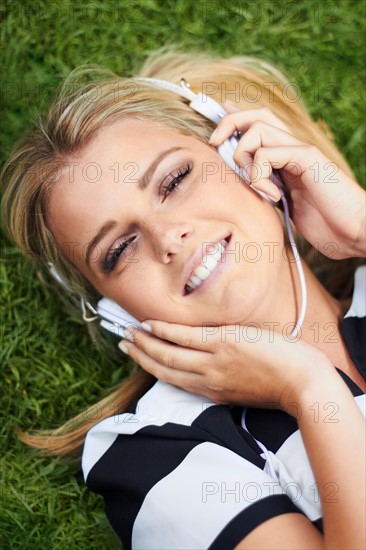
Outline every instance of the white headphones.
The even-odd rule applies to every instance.
[[[91,304],[81,299],[81,306],[84,320],[89,322],[101,318],[100,325],[119,337],[124,337],[124,329],[130,326],[137,326],[142,329],[141,323],[115,302],[104,297],[98,301],[96,310]],[[210,97],[202,93],[195,94],[183,77],[181,81],[181,86],[165,81],[153,78],[136,77],[133,79],[143,81],[155,87],[173,92],[189,100],[191,108],[217,124],[227,113],[217,102]],[[302,298],[302,304],[298,319],[290,336],[296,337],[301,327],[305,315],[307,300],[306,284],[300,256],[298,252],[291,227],[287,201],[283,190],[284,186],[277,171],[274,169],[269,179],[279,188],[284,209],[287,229],[290,242],[294,255],[300,279]],[[224,143],[217,147],[217,151],[226,164],[242,178],[245,183],[249,185],[249,180],[245,169],[237,166],[233,160],[233,156],[240,138],[236,131],[232,136],[227,139]],[[70,288],[57,272],[53,264],[49,261],[48,265],[51,273],[67,291],[72,292]],[[252,187],[250,187],[273,205],[277,204],[274,200],[264,193]],[[86,317],[86,307],[93,313],[93,317]]]

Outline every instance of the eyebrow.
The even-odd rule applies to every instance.
[[[143,174],[137,181],[139,190],[143,191],[148,188],[149,184],[151,181],[154,173],[160,163],[165,157],[174,152],[184,149],[183,147],[172,147],[162,152],[150,165]],[[103,224],[103,225],[88,245],[86,252],[86,264],[90,270],[91,254],[93,250],[117,224],[117,222],[110,220]]]

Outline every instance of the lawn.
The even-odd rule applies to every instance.
[[[178,0],[106,1],[95,0],[91,2],[3,0],[1,4],[1,50],[2,54],[1,95],[1,161],[5,160],[14,144],[31,125],[38,112],[44,113],[55,87],[75,67],[86,62],[104,65],[121,74],[133,74],[147,53],[165,44],[175,44],[185,51],[204,51],[222,55],[255,55],[276,63],[297,86],[312,115],[326,121],[361,185],[365,183],[365,68],[365,3],[360,0],[279,2]],[[12,244],[2,237],[1,248],[1,441],[1,546],[5,549],[37,550],[42,549],[119,549],[121,545],[104,516],[102,499],[88,491],[84,485],[79,465],[61,458],[53,459],[42,457],[18,441],[14,431],[17,426],[27,429],[56,427],[88,406],[100,400],[128,371],[128,361],[122,356],[95,351],[82,321],[65,313],[60,301],[37,279],[37,267],[20,256]]]

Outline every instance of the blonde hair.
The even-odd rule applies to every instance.
[[[12,154],[4,167],[3,176],[5,187],[2,205],[4,230],[24,254],[34,259],[42,266],[51,260],[70,288],[89,302],[93,302],[101,296],[59,249],[47,224],[47,199],[61,169],[79,152],[85,147],[101,128],[123,118],[134,117],[153,120],[207,142],[215,125],[191,109],[185,100],[175,94],[155,88],[150,84],[119,76],[98,67],[85,66],[75,70],[64,83],[45,120],[39,121],[38,128],[25,138]],[[281,119],[300,140],[313,144],[348,175],[353,175],[349,165],[333,143],[331,134],[324,123],[317,124],[311,118],[296,91],[280,71],[265,61],[250,57],[239,56],[223,59],[205,54],[182,53],[169,48],[156,51],[148,57],[136,76],[159,78],[178,84],[183,76],[195,92],[204,92],[221,102],[234,93],[241,109],[268,107]],[[95,411],[95,404],[56,430],[41,430],[32,434],[18,431],[19,438],[24,442],[54,455],[74,453],[80,450],[87,432],[93,424],[111,415],[111,410],[125,411],[145,392],[155,379],[148,373],[135,366],[135,371],[112,393],[96,405],[99,411],[97,421],[91,411]],[[337,270],[333,270],[331,262],[327,261],[319,268],[321,256],[302,240],[302,254],[312,268],[318,262],[318,273],[328,285],[327,289],[336,294],[342,287],[348,295],[350,291],[349,276],[352,262],[343,262],[345,269],[339,269],[341,262],[337,262]],[[97,344],[100,337],[96,324],[90,333]]]

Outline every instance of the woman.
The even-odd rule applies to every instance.
[[[6,230],[22,249],[45,263],[51,259],[69,287],[90,302],[103,295],[114,300],[145,324],[146,333],[133,330],[133,343],[123,342],[124,350],[150,374],[139,371],[102,403],[103,410],[93,428],[85,413],[52,436],[22,434],[22,440],[56,454],[80,449],[88,429],[81,466],[88,486],[105,497],[107,516],[127,548],[362,548],[364,544],[364,422],[359,409],[365,392],[362,341],[356,340],[364,325],[362,291],[365,268],[357,269],[354,296],[341,301],[330,294],[332,275],[325,289],[308,266],[304,265],[308,297],[306,316],[296,339],[291,337],[302,299],[295,258],[286,238],[280,213],[225,166],[215,148],[236,130],[243,132],[233,160],[248,169],[251,185],[278,200],[278,191],[268,178],[272,168],[281,169],[296,227],[307,240],[322,253],[338,260],[365,256],[364,194],[342,156],[307,114],[301,103],[288,96],[288,85],[282,75],[267,64],[249,58],[215,59],[200,55],[170,54],[150,58],[138,75],[178,82],[183,75],[195,92],[213,84],[213,97],[222,102],[222,90],[240,89],[237,106],[223,103],[228,113],[213,136],[214,125],[190,109],[182,99],[142,81],[112,77],[72,92],[67,84],[44,124],[14,153],[4,174],[9,181],[3,204]],[[207,245],[215,247],[218,263],[210,275],[196,269],[209,253]],[[269,74],[277,84],[268,88]]]

